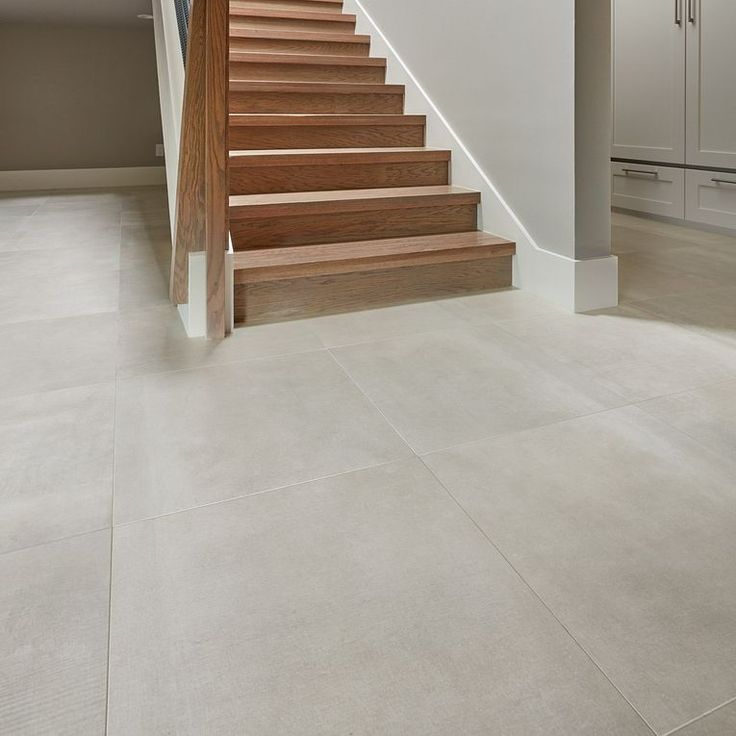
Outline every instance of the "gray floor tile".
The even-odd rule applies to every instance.
[[[731,343],[736,342],[736,287],[709,290],[704,293],[680,295],[638,302],[632,305],[638,309],[653,314],[666,321]]]
[[[663,397],[639,404],[641,409],[696,439],[709,448],[719,452],[728,458],[736,458],[736,381],[727,381],[690,392]]]
[[[105,733],[105,718],[110,552],[109,532],[99,532],[0,556],[0,706],[0,733],[10,736],[101,736]]]
[[[509,320],[551,315],[559,313],[560,309],[553,304],[528,292],[516,289],[507,289],[481,294],[444,300],[437,302],[441,307],[469,322],[500,322]]]
[[[412,453],[325,351],[128,379],[119,382],[116,434],[116,486],[115,511],[117,523],[139,519],[390,461]]]
[[[697,443],[633,407],[622,409],[432,455],[425,459],[452,493],[659,734],[666,732],[732,697],[736,678],[736,514],[736,465],[720,459]]]
[[[536,350],[540,350],[557,360],[579,364],[600,382],[629,402],[634,402],[691,389],[736,376],[736,347],[694,333],[655,315],[628,306],[589,314],[560,314],[553,317],[502,322],[502,329],[517,337]]]
[[[109,313],[61,319],[56,319],[0,325],[0,398],[76,386],[109,382],[114,379],[117,336],[117,314]]]
[[[114,385],[110,384],[48,392],[0,401],[0,553],[106,527],[111,523]]]
[[[682,729],[675,732],[672,736],[731,736],[736,733],[736,701],[725,706],[687,726]]]
[[[646,736],[650,731],[453,503],[418,461],[409,461],[119,528],[115,535],[111,639],[110,736],[138,736],[164,734],[222,736],[241,733],[275,736],[383,735],[568,736],[575,734]]]
[[[581,372],[543,356],[491,325],[478,325],[337,349],[333,351],[338,360],[417,452],[425,452],[469,441],[595,412],[622,403],[621,398],[600,387]]]
[[[120,270],[120,277],[119,307],[121,312],[161,305],[170,305],[169,294],[169,279],[167,270],[161,264],[157,267],[153,267],[149,264],[147,265],[130,267]]]
[[[214,341],[187,337],[181,320],[175,308],[169,305],[144,309],[127,311],[120,315],[119,376],[124,377],[175,370],[187,369],[317,350],[322,348],[322,342],[300,322],[245,327],[237,329],[232,336],[222,341]]]
[[[118,306],[118,278],[119,250],[98,248],[91,251],[86,249],[15,252],[0,252],[0,324],[55,318],[116,311]]]
[[[462,325],[462,321],[440,306],[438,302],[428,302],[334,315],[300,321],[302,328],[316,333],[327,347],[356,344],[405,335],[442,329],[451,329]]]

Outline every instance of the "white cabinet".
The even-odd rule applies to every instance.
[[[683,164],[685,152],[685,43],[684,0],[615,0],[613,6],[613,157]]]
[[[671,167],[661,167],[645,164],[614,163],[612,165],[612,204],[616,207],[652,214],[683,219],[685,207],[685,173],[683,169]]]
[[[698,166],[736,169],[736,0],[683,0],[687,5],[687,66],[686,163]]]
[[[613,121],[612,164],[614,206],[736,229],[736,178],[736,0],[613,0]]]
[[[736,174],[721,173],[710,171],[689,170],[685,172],[686,190],[686,211],[685,215],[687,220],[723,227],[736,229]]]

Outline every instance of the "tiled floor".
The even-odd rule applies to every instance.
[[[0,205],[0,733],[14,735],[125,736],[458,736],[730,736],[736,728],[736,239],[616,214],[615,249],[621,255],[622,307],[591,315],[568,315],[524,293],[512,291],[242,330],[221,345],[187,340],[165,296],[169,245],[164,192],[151,189],[4,197]]]

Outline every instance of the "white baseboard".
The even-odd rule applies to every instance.
[[[34,170],[22,171],[0,171],[0,191],[26,191],[120,187],[157,186],[166,184],[165,167],[121,167],[117,168]]]

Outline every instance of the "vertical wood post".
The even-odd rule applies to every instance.
[[[226,336],[226,292],[225,266],[229,232],[228,131],[229,50],[229,0],[206,0],[206,38],[205,163],[205,211],[207,286],[207,338],[220,339]]]
[[[190,17],[180,145],[179,167],[177,180],[176,221],[171,268],[170,297],[173,304],[185,304],[188,300],[188,262],[190,253],[204,249],[206,241],[205,222],[205,108],[206,86],[205,74],[206,42],[206,10],[207,0],[194,0]]]

